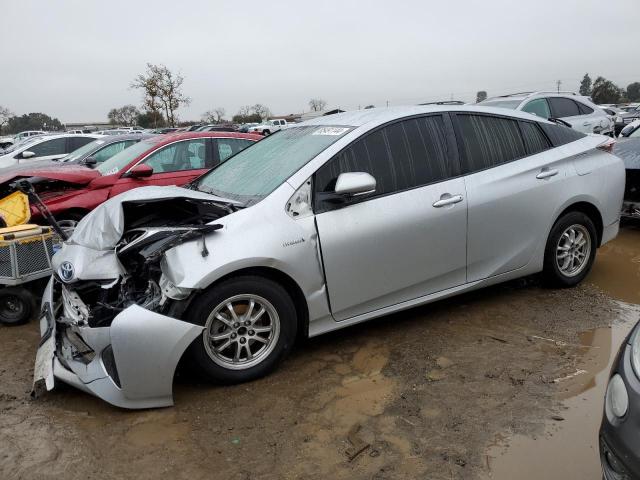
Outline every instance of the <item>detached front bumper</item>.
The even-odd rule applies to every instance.
[[[43,390],[49,391],[54,388],[57,379],[98,397],[115,406],[133,409],[173,406],[172,384],[176,367],[185,350],[202,331],[202,327],[150,311],[136,305],[128,307],[115,316],[110,326],[95,328],[79,325],[61,317],[62,308],[54,297],[53,277],[46,288],[43,296],[40,326],[42,339],[37,353],[34,371],[34,396]]]

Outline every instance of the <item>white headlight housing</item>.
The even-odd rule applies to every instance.
[[[627,390],[623,380],[619,374],[615,374],[610,381],[607,388],[605,402],[605,411],[607,416],[610,421],[624,417],[628,409],[629,401]]]

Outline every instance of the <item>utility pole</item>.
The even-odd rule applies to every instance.
[[[563,81],[559,80],[555,83],[557,83],[557,92],[560,93],[560,89],[562,82]]]
[[[387,99],[386,103],[386,107],[389,107],[389,102]]]

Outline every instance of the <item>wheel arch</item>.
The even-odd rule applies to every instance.
[[[593,203],[586,201],[579,201],[572,203],[562,210],[556,217],[553,223],[552,228],[557,222],[561,218],[566,214],[573,211],[581,212],[588,216],[592,221],[596,227],[597,241],[597,247],[600,247],[604,228],[602,215],[600,211]]]
[[[215,288],[216,285],[231,278],[248,275],[261,277],[269,279],[283,286],[293,300],[296,311],[298,330],[298,338],[304,338],[308,337],[309,320],[309,310],[305,296],[302,290],[296,281],[290,276],[281,270],[271,267],[259,266],[248,267],[235,270],[217,279],[206,288],[208,289]]]

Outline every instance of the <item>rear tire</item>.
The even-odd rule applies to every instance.
[[[291,350],[297,333],[297,323],[296,310],[291,298],[280,284],[266,278],[257,276],[239,276],[222,282],[207,290],[193,302],[184,318],[205,327],[202,334],[189,347],[189,355],[207,378],[215,382],[229,384],[245,382],[259,378],[271,372]]]
[[[264,136],[266,136],[270,135],[271,131],[270,133],[270,130],[264,130],[263,133]]]
[[[14,326],[26,323],[31,319],[35,310],[35,298],[30,292],[23,288],[18,287],[0,288],[0,323],[5,325]]]
[[[573,211],[566,214],[556,221],[550,232],[545,249],[543,275],[544,283],[549,286],[559,288],[573,287],[578,284],[587,276],[591,269],[594,261],[597,247],[597,232],[593,222],[585,213]]]

